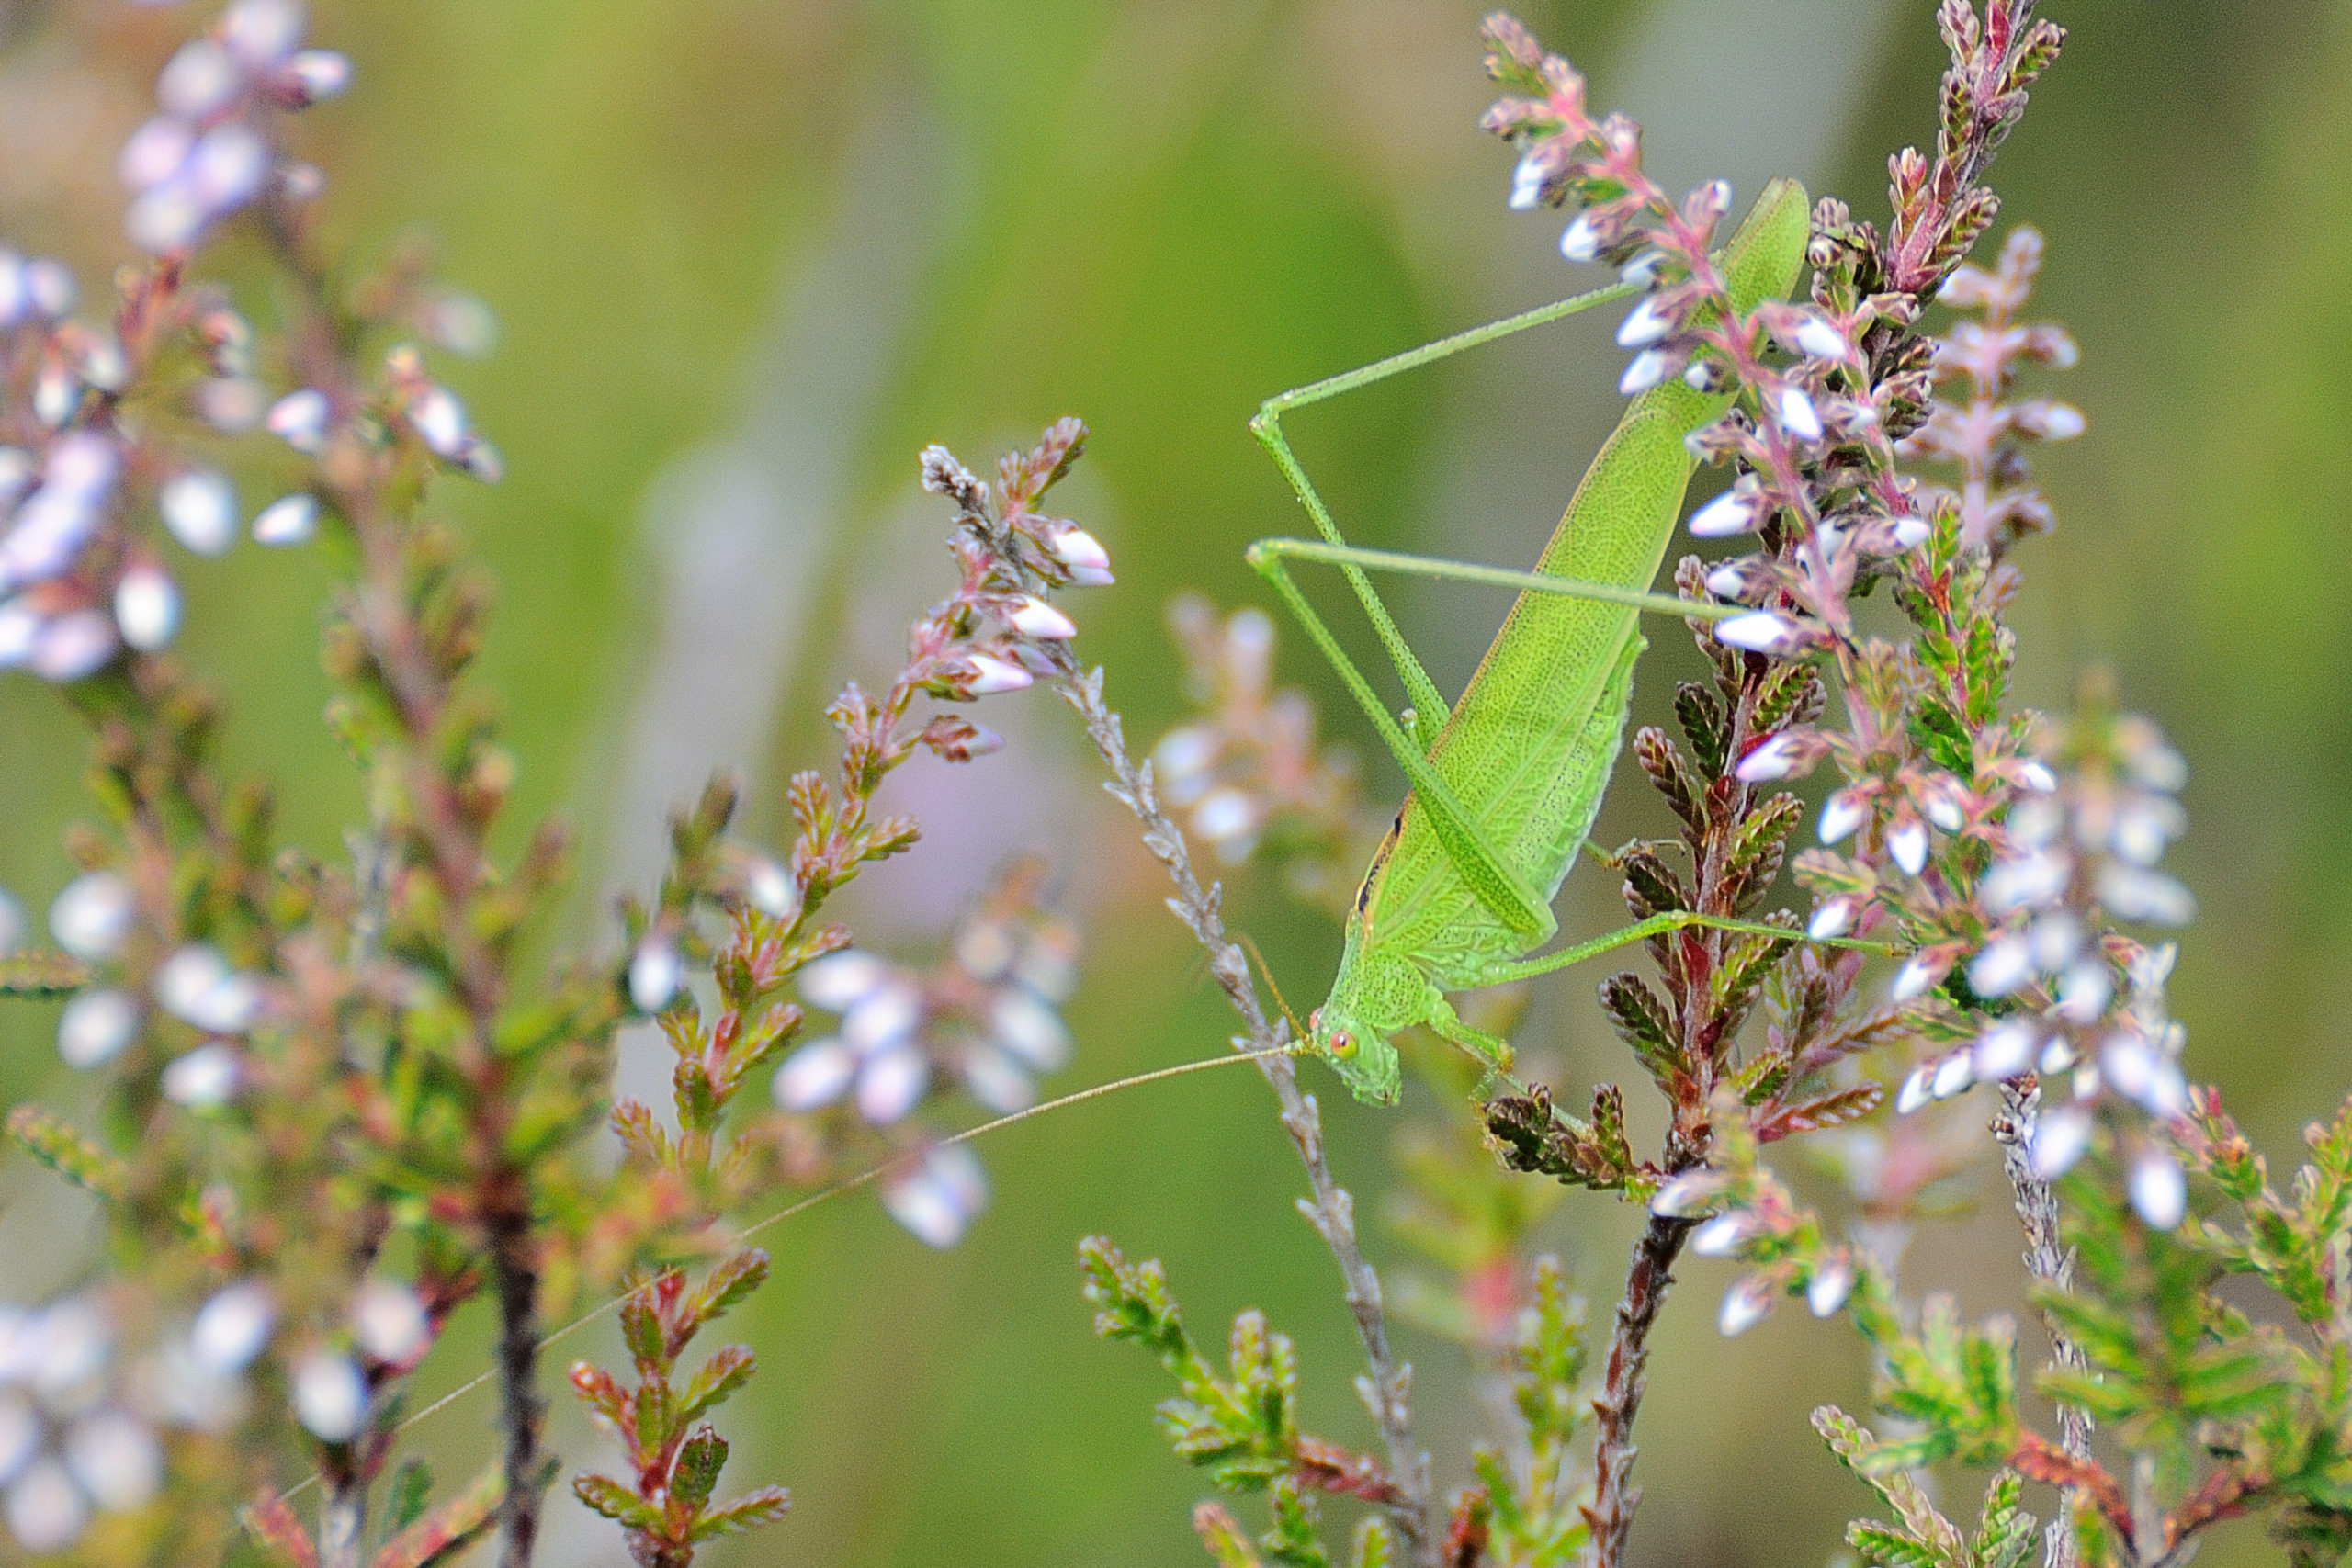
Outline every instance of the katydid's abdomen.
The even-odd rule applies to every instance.
[[[1589,832],[1623,739],[1640,637],[1635,609],[1588,600],[1522,592],[1430,748],[1428,761],[1504,866],[1548,905]],[[1373,862],[1348,926],[1346,950],[1317,1035],[1346,1034],[1338,1065],[1361,1099],[1393,1100],[1396,1089],[1394,1052],[1380,1037],[1393,1029],[1450,1017],[1440,993],[1482,985],[1488,969],[1542,947],[1556,930],[1547,908],[1539,931],[1510,922],[1467,880],[1417,791]],[[1654,581],[1674,533],[1695,461],[1684,437],[1725,411],[1729,395],[1702,393],[1674,378],[1637,398],[1586,472],[1537,566],[1548,575],[1642,591]],[[1734,306],[1743,314],[1794,287],[1810,222],[1803,187],[1782,180],[1769,187],[1719,259]]]

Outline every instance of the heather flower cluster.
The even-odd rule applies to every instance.
[[[1242,864],[1270,834],[1277,840],[1267,851],[1296,876],[1351,848],[1359,807],[1355,760],[1345,750],[1317,744],[1315,710],[1304,693],[1272,685],[1273,628],[1262,611],[1245,607],[1220,620],[1206,599],[1185,593],[1169,604],[1168,622],[1186,661],[1185,692],[1203,716],[1163,735],[1151,752],[1157,778],[1167,803],[1186,813],[1187,825],[1227,864]]]
[[[108,1269],[88,1288],[43,1307],[0,1308],[0,1515],[18,1547],[95,1561],[206,1561],[243,1529],[287,1561],[424,1568],[497,1531],[508,1568],[526,1563],[552,1461],[542,1447],[538,1355],[546,1317],[669,1258],[724,1251],[730,1214],[763,1195],[819,1182],[853,1158],[895,1152],[884,1201],[917,1235],[944,1246],[979,1212],[978,1163],[962,1146],[912,1132],[933,1058],[909,1077],[891,1046],[938,1052],[939,1077],[989,1107],[1023,1103],[1071,1050],[1055,1008],[1069,992],[1077,941],[1038,901],[1042,870],[1012,874],[964,927],[912,1029],[882,1054],[899,1066],[881,1150],[820,1118],[737,1106],[797,1042],[797,981],[811,997],[843,993],[842,964],[882,962],[819,915],[826,898],[865,866],[910,847],[913,822],[876,811],[875,790],[918,750],[962,761],[1001,742],[950,711],[910,716],[918,697],[956,704],[1014,690],[1060,666],[1075,626],[1046,600],[1054,588],[1111,580],[1102,547],[1034,506],[1078,455],[1084,429],[1066,420],[956,531],[957,590],[915,625],[906,666],[878,702],[852,687],[832,705],[842,752],[838,784],[812,770],[793,780],[789,853],[779,856],[729,833],[737,793],[722,781],[673,823],[673,861],[650,905],[624,899],[618,954],[532,972],[523,941],[560,899],[563,840],[551,825],[507,864],[489,849],[517,767],[470,682],[486,591],[460,546],[426,508],[443,473],[494,479],[503,464],[422,346],[477,353],[488,345],[487,311],[447,289],[414,249],[356,265],[321,243],[312,220],[322,176],[293,146],[289,113],[343,91],[351,69],[341,54],[308,46],[292,0],[232,0],[165,67],[119,169],[140,248],[105,326],[79,321],[64,268],[0,252],[0,660],[57,682],[94,738],[99,821],[74,829],[78,873],[48,912],[52,946],[26,947],[20,910],[0,901],[0,993],[63,998],[56,1047],[86,1077],[85,1126],[33,1104],[10,1116],[16,1139],[97,1200],[106,1217]],[[215,770],[217,702],[163,651],[181,619],[167,552],[229,550],[244,520],[231,471],[268,475],[277,498],[250,525],[262,544],[348,543],[324,636],[332,725],[365,773],[370,818],[350,834],[351,864],[322,864],[272,843],[267,790]],[[503,1454],[469,1484],[393,1466],[406,1386],[453,1311],[478,1295],[493,1301]],[[605,1100],[616,1030],[632,1016],[655,1018],[679,1054],[675,1120]],[[284,330],[257,329],[195,274],[204,247],[243,229],[277,265]],[[684,1565],[707,1534],[767,1522],[783,1511],[781,1492],[662,1517],[623,1510],[632,1532]],[[715,1477],[713,1437],[691,1433],[667,1461]],[[594,1150],[599,1127],[621,1134],[618,1169]],[[926,456],[926,475],[969,479],[943,453]],[[284,1455],[296,1454],[311,1480],[286,1494]]]
[[[1039,902],[1047,868],[1033,856],[1014,863],[958,926],[940,961],[927,972],[914,972],[863,949],[846,949],[818,959],[800,973],[799,988],[805,1003],[839,1015],[835,1032],[800,1045],[784,1059],[772,1080],[775,1102],[786,1112],[851,1114],[867,1126],[915,1143],[921,1157],[885,1177],[881,1201],[908,1230],[933,1247],[954,1246],[985,1203],[988,1190],[977,1157],[966,1145],[934,1144],[907,1122],[937,1080],[954,1082],[981,1107],[1001,1115],[1020,1111],[1036,1102],[1036,1079],[1068,1066],[1074,1042],[1057,1011],[1076,983],[1077,929]]]

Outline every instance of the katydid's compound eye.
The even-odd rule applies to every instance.
[[[1332,1032],[1328,1040],[1329,1048],[1334,1056],[1344,1059],[1352,1055],[1355,1049],[1355,1043],[1351,1032],[1343,1029]]]

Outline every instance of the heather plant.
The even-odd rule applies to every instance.
[[[1872,1426],[1824,1405],[1827,1451],[1893,1519],[1860,1519],[1846,1543],[1888,1568],[2184,1562],[2219,1521],[2257,1516],[2298,1563],[2335,1562],[2352,1545],[2352,1111],[2310,1133],[2311,1163],[2280,1181],[2182,1061],[2185,1032],[2166,1013],[2187,889],[2159,866],[2182,825],[2184,763],[2109,681],[2082,679],[2073,711],[2052,716],[2010,700],[2017,641],[2005,619],[2034,538],[2054,525],[2028,458],[2084,433],[2084,415],[2037,389],[2075,360],[2064,328],[2030,319],[2041,240],[2016,229],[1990,264],[1994,157],[2064,39],[2030,0],[1941,0],[1949,58],[1932,152],[1890,160],[1891,212],[1875,222],[1781,182],[1761,202],[1747,250],[1721,231],[1733,195],[1721,181],[1677,198],[1646,173],[1624,118],[1594,116],[1582,75],[1505,15],[1487,23],[1511,205],[1566,208],[1563,259],[1620,279],[1595,292],[1269,401],[1257,424],[1322,541],[1276,541],[1252,553],[1335,659],[1416,792],[1392,818],[1275,677],[1274,623],[1193,595],[1170,607],[1195,713],[1132,753],[1060,592],[1112,581],[1090,532],[1042,510],[1089,433],[1067,418],[1000,463],[992,482],[939,446],[920,458],[922,484],[946,503],[943,592],[878,694],[847,683],[827,708],[831,768],[794,773],[789,840],[763,848],[737,829],[741,786],[717,778],[673,823],[658,886],[619,899],[582,956],[549,956],[568,866],[560,828],[508,824],[516,767],[477,674],[489,590],[435,498],[453,481],[496,483],[503,464],[443,378],[441,356],[482,351],[488,307],[450,289],[418,249],[353,254],[320,221],[298,117],[352,76],[340,53],[309,45],[298,0],[232,0],[173,52],[122,153],[130,247],[109,306],[85,310],[66,268],[0,252],[0,663],[48,684],[89,736],[91,819],[69,834],[77,872],[29,943],[13,903],[0,992],[58,999],[57,1052],[77,1076],[71,1101],[16,1106],[17,1144],[86,1192],[103,1216],[84,1282],[52,1300],[0,1306],[0,1524],[44,1562],[281,1562],[300,1568],[534,1561],[551,1482],[611,1522],[634,1561],[684,1568],[706,1543],[782,1519],[783,1485],[722,1474],[731,1450],[717,1414],[754,1375],[747,1345],[705,1345],[769,1276],[752,1239],[813,1205],[869,1186],[906,1232],[935,1247],[961,1243],[989,1200],[975,1141],[991,1129],[1180,1073],[1252,1065],[1271,1088],[1308,1194],[1297,1202],[1340,1273],[1372,1444],[1302,1426],[1303,1360],[1290,1337],[1249,1308],[1221,1354],[1196,1337],[1159,1261],[1080,1244],[1082,1290],[1104,1337],[1134,1341],[1174,1379],[1157,1418],[1175,1450],[1227,1498],[1264,1497],[1264,1527],[1203,1501],[1193,1524],[1222,1568],[1626,1562],[1649,1340],[1687,1254],[1736,1265],[1715,1319],[1726,1337],[1799,1299],[1860,1335],[1872,1376]],[[1597,303],[1634,300],[1618,333],[1636,414],[1689,412],[1642,479],[1645,503],[1698,539],[1738,541],[1724,558],[1685,557],[1670,596],[1569,581],[1594,601],[1686,625],[1708,678],[1675,693],[1676,730],[1638,729],[1631,748],[1661,832],[1591,856],[1622,884],[1629,931],[1567,950],[1577,961],[1638,945],[1650,971],[1600,982],[1599,1000],[1657,1095],[1665,1132],[1636,1149],[1621,1087],[1523,1079],[1512,1044],[1532,982],[1563,963],[1440,768],[1472,694],[1449,709],[1362,573],[1435,568],[1537,595],[1550,578],[1353,550],[1279,428],[1293,408]],[[861,946],[826,907],[849,882],[916,848],[920,826],[880,798],[904,765],[969,762],[1003,744],[964,706],[1037,685],[1073,710],[1240,1026],[1228,1053],[1038,1100],[1081,1044],[1057,1010],[1072,993],[1080,929],[1053,892],[1067,869],[1008,843],[1001,872],[927,961]],[[334,582],[321,637],[329,724],[365,785],[366,815],[333,862],[279,844],[267,781],[226,778],[218,761],[220,699],[171,652],[181,615],[175,555],[261,546],[317,552]],[[1448,967],[1459,929],[1390,945],[1435,1005],[1358,1032],[1335,1000],[1300,1023],[1185,836],[1342,925],[1348,963],[1373,936],[1374,890],[1409,825],[1442,819],[1459,909],[1510,926],[1510,960]],[[2011,1315],[1968,1322],[1950,1297],[1905,1289],[1905,1251],[1948,1209],[1949,1189],[1998,1163],[2023,1224],[2025,1294],[2050,1348],[2022,1347]],[[1409,1259],[1383,1284],[1301,1072],[1393,1103],[1388,1235]],[[1604,1337],[1541,1245],[1545,1219],[1587,1192],[1637,1206],[1644,1217]],[[1455,1470],[1426,1452],[1391,1314],[1460,1349],[1490,1429]],[[1641,638],[1628,629],[1582,671],[1604,695],[1579,718],[1562,875],[1610,779]],[[1283,560],[1341,565],[1403,680],[1394,716],[1343,657]],[[547,1351],[607,1314],[628,1366],[574,1362],[568,1382],[611,1444],[601,1458],[557,1456],[545,1438]],[[423,1409],[410,1393],[455,1314],[479,1299],[495,1320],[485,1366]],[[437,1475],[440,1411],[495,1384],[500,1453],[481,1475]],[[616,1097],[616,1033],[656,1029],[674,1061],[665,1109]],[[266,260],[273,307],[243,309],[205,267],[226,235]],[[1808,849],[1783,780],[1833,774]],[[1681,488],[1696,462],[1729,483],[1681,520]],[[1767,1159],[1799,1155],[1815,1178],[1785,1180]]]

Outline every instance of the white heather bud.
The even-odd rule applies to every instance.
[[[292,546],[307,541],[315,534],[319,508],[316,497],[306,491],[299,491],[274,502],[255,517],[252,526],[252,536],[257,543],[276,547]]]
[[[2151,1146],[2143,1150],[2134,1159],[2129,1177],[2129,1190],[2133,1208],[2149,1227],[2168,1232],[2177,1226],[2185,1216],[2187,1195],[2185,1178],[2178,1163],[2168,1152]]]
[[[2016,1077],[2031,1066],[2035,1043],[2031,1028],[2015,1021],[1999,1023],[1987,1030],[1974,1043],[1973,1066],[1975,1077],[1982,1081],[1997,1081]]]
[[[1777,409],[1781,428],[1800,441],[1809,443],[1820,440],[1824,433],[1822,423],[1811,398],[1800,386],[1787,385],[1782,388],[1777,400]]]
[[[166,63],[157,80],[155,92],[158,104],[170,113],[190,119],[203,118],[226,104],[238,89],[241,76],[234,62],[218,44],[208,39],[198,39],[184,45]]]
[[[1589,212],[1577,216],[1563,232],[1559,244],[1560,251],[1565,259],[1579,265],[1590,263],[1598,257],[1600,244],[1598,228]]]
[[[261,189],[270,162],[269,148],[256,133],[241,123],[232,121],[214,127],[200,138],[190,154],[184,177],[191,196],[209,216],[221,214],[246,203]]]
[[[26,265],[24,276],[26,294],[35,310],[51,320],[62,320],[74,308],[78,297],[78,288],[72,273],[62,263],[51,258],[37,258]]]
[[[1651,349],[1637,355],[1628,366],[1621,378],[1618,388],[1621,394],[1631,397],[1645,392],[1655,387],[1664,378],[1668,367],[1667,357],[1660,350]]]
[[[28,659],[28,667],[47,680],[62,682],[81,679],[103,667],[118,650],[118,637],[112,617],[94,608],[71,612],[44,624],[36,634]]]
[[[136,130],[123,146],[118,159],[118,175],[123,185],[133,192],[142,191],[164,181],[179,170],[194,142],[194,130],[185,120],[167,115],[152,118]]]
[[[1736,1282],[1727,1292],[1723,1301],[1718,1318],[1719,1332],[1725,1337],[1737,1337],[1770,1314],[1771,1301],[1769,1287],[1757,1279],[1751,1278]]]
[[[1799,352],[1813,359],[1829,361],[1843,361],[1849,356],[1849,349],[1845,335],[1821,318],[1807,316],[1794,333],[1794,344]]]
[[[209,557],[221,555],[233,544],[237,531],[236,499],[228,479],[211,470],[194,470],[178,475],[160,486],[157,495],[158,510],[167,529],[181,545],[194,553]]]
[[[189,1352],[198,1366],[208,1371],[225,1375],[241,1371],[255,1359],[267,1343],[277,1320],[277,1308],[268,1288],[256,1280],[237,1281],[216,1292],[198,1312],[189,1334]]]
[[[179,593],[171,578],[157,567],[142,564],[128,570],[118,585],[114,604],[115,617],[124,642],[134,649],[151,652],[169,644],[177,628],[181,610]]]
[[[772,858],[762,855],[750,861],[744,874],[744,897],[758,910],[775,919],[786,920],[797,913],[800,902],[798,886],[781,864]]]
[[[1747,750],[1735,766],[1735,775],[1743,783],[1762,783],[1786,778],[1792,770],[1795,761],[1792,737],[1785,732],[1770,737]]]
[[[305,388],[286,395],[270,407],[265,421],[266,428],[298,451],[314,454],[322,446],[331,407],[325,395],[315,389]]]
[[[929,1081],[929,1062],[922,1052],[910,1044],[887,1048],[867,1061],[858,1075],[854,1098],[859,1115],[871,1125],[887,1127],[903,1119],[922,1097]]]
[[[2086,428],[2086,421],[2081,412],[2067,404],[2055,402],[2030,405],[2018,422],[2034,434],[2048,441],[2066,441],[2081,436]]]
[[[134,911],[130,884],[112,872],[97,871],[75,878],[57,897],[49,914],[51,931],[61,948],[85,962],[99,962],[112,956],[130,927]]]
[[[189,1051],[167,1065],[161,1075],[160,1087],[166,1100],[193,1110],[224,1105],[234,1094],[242,1068],[235,1050],[215,1042]]]
[[[676,994],[683,980],[683,967],[675,947],[664,937],[655,937],[639,945],[628,966],[628,982],[631,1002],[640,1013],[653,1014],[663,1010]]]
[[[466,443],[468,432],[466,417],[460,401],[444,388],[433,387],[415,399],[407,409],[408,421],[432,452],[447,460],[455,457]]]
[[[1915,515],[1906,514],[1893,519],[1892,526],[1894,539],[1899,549],[1909,550],[1928,538],[1931,529],[1927,521]]]
[[[1842,1253],[1828,1258],[1816,1269],[1807,1287],[1806,1299],[1809,1311],[1818,1318],[1826,1318],[1835,1314],[1849,1298],[1855,1281],[1855,1273],[1851,1263]]]
[[[31,404],[35,416],[45,425],[53,429],[63,425],[79,404],[82,387],[79,378],[62,366],[51,365],[43,369],[34,384]]]
[[[1890,987],[1891,998],[1898,1003],[1905,1002],[1925,994],[1941,980],[1945,972],[1942,967],[1915,955],[1898,972]]]
[[[2022,935],[2012,933],[1995,938],[1972,962],[1969,968],[1969,985],[1978,995],[1988,998],[2006,997],[2030,979],[2034,968],[2030,942]]]
[[[336,51],[322,50],[307,50],[297,53],[288,65],[287,73],[306,103],[314,103],[338,96],[347,87],[352,73],[348,58]]]
[[[1077,629],[1074,623],[1059,610],[1038,597],[1024,595],[1019,605],[1009,617],[1009,623],[1014,630],[1026,637],[1043,640],[1059,640],[1074,637]]]
[[[1949,833],[1957,833],[1964,828],[1966,818],[1959,803],[1951,794],[1939,792],[1930,795],[1922,805],[1923,812],[1934,825]]]
[[[1623,320],[1614,338],[1620,346],[1631,349],[1645,347],[1662,341],[1674,331],[1674,322],[1659,308],[1655,297],[1645,299]]]
[[[1652,1198],[1649,1207],[1654,1214],[1668,1217],[1687,1217],[1699,1212],[1713,1196],[1720,1182],[1713,1173],[1697,1169],[1673,1177],[1659,1187]]]
[[[1736,487],[1723,492],[1693,513],[1688,523],[1689,531],[1696,537],[1723,537],[1747,531],[1758,523],[1758,496]]]
[[[127,992],[113,987],[84,991],[69,1000],[59,1018],[57,1042],[60,1055],[66,1064],[79,1069],[92,1068],[116,1056],[134,1037],[141,1019],[136,999]]]
[[[1089,570],[1108,573],[1110,561],[1104,547],[1083,528],[1070,527],[1060,531],[1053,537],[1050,551],[1062,565],[1072,570]]]
[[[2103,1014],[2113,994],[2112,977],[2106,962],[2095,956],[2086,956],[2069,966],[2058,980],[2059,1012],[2070,1021],[2079,1024],[2092,1023]]]
[[[2088,1147],[2094,1125],[2088,1112],[2079,1107],[2070,1106],[2046,1112],[2036,1126],[2029,1149],[2030,1163],[2036,1176],[2046,1182],[2064,1175]]]
[[[1926,865],[1928,844],[1928,833],[1925,825],[1915,819],[1906,818],[1896,823],[1887,834],[1888,850],[1896,863],[1907,875],[1917,876]]]
[[[974,674],[965,689],[973,696],[986,695],[1023,689],[1033,683],[1033,678],[1026,670],[1018,665],[988,654],[977,653],[970,656],[969,663]]]
[[[1931,1094],[1939,1100],[1951,1099],[1971,1088],[1974,1080],[1973,1060],[1971,1053],[1962,1052],[1948,1057],[1936,1067],[1929,1085]]]
[[[102,1408],[78,1419],[66,1434],[63,1448],[67,1465],[75,1479],[100,1506],[115,1513],[140,1508],[153,1497],[162,1482],[163,1452],[153,1432],[142,1420],[119,1408]]]
[[[933,1145],[912,1171],[885,1182],[882,1203],[894,1219],[924,1244],[939,1248],[954,1246],[987,1203],[988,1187],[978,1161],[967,1146]]]
[[[1054,1010],[1024,987],[1013,986],[1001,991],[989,1013],[990,1029],[997,1042],[1028,1066],[1039,1072],[1054,1072],[1068,1064],[1073,1044],[1069,1032]]]
[[[1736,1255],[1746,1241],[1751,1227],[1749,1220],[1740,1213],[1729,1213],[1712,1218],[1692,1231],[1689,1244],[1690,1249],[1696,1257],[1724,1258]]]
[[[1539,204],[1545,181],[1546,161],[1535,151],[1532,150],[1521,157],[1514,170],[1509,205],[1512,210],[1530,210]]]
[[[44,1455],[22,1472],[8,1487],[5,1501],[5,1514],[10,1534],[20,1547],[36,1554],[61,1551],[77,1540],[87,1524],[88,1509],[82,1493],[62,1464]]]
[[[301,0],[235,0],[219,20],[219,36],[232,56],[253,67],[274,64],[294,50],[301,39],[307,23]]]
[[[772,1079],[772,1096],[778,1107],[790,1111],[808,1111],[839,1100],[855,1076],[856,1060],[838,1040],[830,1037],[808,1043],[786,1056]]]
[[[1840,791],[1831,795],[1825,803],[1818,825],[1818,837],[1823,844],[1834,844],[1851,835],[1865,818],[1866,810],[1861,801],[1849,791]]]
[[[1900,1116],[1912,1114],[1928,1103],[1932,1096],[1929,1071],[1923,1066],[1910,1073],[1902,1085],[1895,1100],[1895,1110]]]
[[[1747,558],[1736,558],[1722,563],[1710,571],[1703,583],[1707,592],[1720,599],[1737,600],[1747,590],[1745,564]]]
[[[1807,936],[1816,942],[1832,940],[1842,936],[1851,928],[1857,910],[1857,900],[1850,896],[1838,896],[1824,901],[1815,911],[1807,926]]]
[[[354,1339],[369,1357],[393,1366],[407,1366],[422,1357],[432,1342],[431,1325],[423,1303],[411,1287],[397,1280],[372,1279],[363,1284],[353,1303],[351,1317]]]
[[[878,992],[890,978],[889,966],[878,955],[850,948],[834,953],[809,963],[799,975],[799,988],[803,998],[812,1005],[837,1012],[846,1010]]]
[[[359,1433],[368,1411],[368,1392],[361,1370],[347,1357],[329,1351],[316,1351],[305,1357],[292,1371],[291,1399],[297,1420],[315,1437],[327,1443],[345,1443]]]
[[[1758,611],[1732,617],[1714,624],[1712,636],[1723,644],[1753,651],[1768,653],[1782,650],[1794,644],[1797,637],[1796,628],[1785,618],[1774,613]]]

